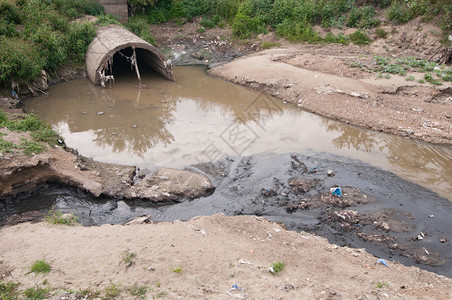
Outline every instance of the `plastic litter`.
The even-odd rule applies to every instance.
[[[332,187],[334,188],[330,188],[330,192],[334,195],[338,197],[341,197],[342,195],[342,191],[340,187]]]
[[[245,289],[238,286],[236,285],[238,284],[234,284],[230,289],[225,292],[229,295],[232,296],[233,296],[238,299],[245,299],[246,295],[245,293],[239,293],[237,292],[244,291]]]
[[[377,259],[377,263],[380,263],[387,267],[389,267],[388,263],[383,259]]]
[[[11,95],[16,99],[18,99],[19,98],[17,94],[14,90],[12,90]]]
[[[435,215],[431,214],[427,216],[430,218],[434,218],[434,216]]]
[[[317,168],[315,167],[314,167],[310,169],[310,173],[316,173],[317,172]]]

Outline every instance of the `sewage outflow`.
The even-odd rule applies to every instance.
[[[144,213],[148,214],[156,221],[186,220],[198,215],[209,215],[219,212],[229,215],[244,214],[262,215],[272,220],[284,222],[289,229],[314,231],[327,237],[331,241],[366,248],[376,255],[385,255],[384,249],[350,239],[346,240],[319,225],[319,212],[300,211],[288,213],[276,197],[271,204],[260,192],[263,187],[277,186],[275,182],[287,182],[291,175],[291,154],[297,154],[309,167],[332,168],[337,176],[322,178],[317,190],[327,189],[332,185],[351,185],[382,200],[377,204],[355,208],[362,212],[386,209],[403,209],[415,218],[415,231],[430,230],[432,238],[431,242],[424,240],[425,245],[443,255],[445,263],[440,266],[420,266],[451,277],[451,255],[447,245],[436,243],[441,236],[452,240],[452,151],[450,147],[437,146],[387,134],[361,129],[312,114],[256,91],[207,76],[205,67],[197,66],[174,68],[176,82],[170,82],[153,73],[142,72],[142,80],[146,88],[137,88],[134,73],[120,75],[111,88],[101,89],[92,85],[88,78],[53,85],[48,95],[27,99],[24,104],[26,112],[34,112],[52,124],[64,138],[68,146],[77,150],[82,155],[103,162],[133,165],[154,170],[158,166],[176,168],[196,168],[204,163],[217,161],[215,167],[224,168],[225,178],[211,177],[217,188],[212,195],[176,204],[157,205],[142,201],[127,201],[95,198],[73,189],[53,186],[27,199],[0,203],[0,212],[4,215],[32,210],[46,211],[53,205],[62,210],[75,212],[85,226],[109,223],[122,223]],[[407,264],[415,264],[412,259],[397,257]],[[298,201],[297,195],[291,195],[289,201]]]

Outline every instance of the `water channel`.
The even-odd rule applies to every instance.
[[[417,183],[436,192],[452,201],[452,148],[437,146],[387,134],[361,129],[305,112],[292,105],[285,105],[279,100],[266,96],[259,92],[207,76],[205,67],[175,67],[176,82],[170,82],[153,73],[144,74],[145,89],[137,89],[134,74],[121,76],[111,88],[101,89],[94,86],[87,78],[59,84],[51,88],[50,95],[28,99],[25,103],[25,109],[29,112],[34,112],[52,124],[64,137],[67,145],[78,150],[80,154],[99,161],[139,166],[143,168],[158,166],[178,168],[204,161],[211,161],[228,155],[243,156],[261,153],[297,153],[314,156],[319,153],[328,153],[358,160],[392,172],[407,180]]]
[[[328,178],[323,171],[314,175],[322,181],[315,191],[320,192],[335,184],[343,186],[351,185],[382,201],[370,205],[353,208],[362,213],[389,210],[411,213],[412,231],[398,234],[399,242],[413,243],[411,236],[421,231],[429,232],[429,238],[408,247],[424,247],[439,254],[441,264],[419,266],[452,277],[452,252],[448,243],[438,243],[443,237],[452,240],[452,149],[358,128],[317,116],[253,90],[207,76],[205,68],[200,66],[175,67],[175,83],[165,80],[153,73],[143,72],[142,77],[146,88],[138,90],[136,78],[133,73],[121,74],[111,88],[101,89],[86,79],[57,84],[51,88],[48,96],[44,95],[25,100],[25,111],[36,113],[54,126],[64,138],[68,146],[78,150],[81,155],[103,162],[138,166],[143,169],[154,169],[158,166],[205,171],[206,162],[218,162],[208,168],[226,171],[226,177],[209,174],[216,187],[215,192],[209,196],[176,204],[157,205],[138,200],[130,201],[97,198],[69,188],[53,187],[29,198],[13,203],[3,204],[8,214],[30,210],[48,210],[53,204],[65,211],[72,211],[87,225],[124,222],[143,213],[149,214],[156,221],[186,220],[198,215],[208,215],[219,212],[229,215],[242,214],[255,214],[285,223],[289,229],[313,231],[327,237],[331,242],[365,248],[377,256],[394,258],[410,265],[417,265],[411,256],[395,255],[384,247],[372,244],[322,226],[323,211],[316,210],[288,213],[277,196],[273,199],[262,197],[261,188],[272,187],[290,202],[299,201],[300,196],[284,186],[296,172],[293,168],[293,153],[309,167],[316,167],[320,170],[333,169],[337,175]],[[397,218],[403,219],[403,213]]]

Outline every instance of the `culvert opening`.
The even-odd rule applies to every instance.
[[[141,82],[140,74],[140,70],[153,70],[169,80],[174,80],[171,62],[165,59],[161,53],[153,46],[132,33],[126,29],[115,25],[109,25],[98,29],[98,34],[88,48],[86,61],[87,65],[88,76],[95,85],[101,84],[105,88],[105,84],[114,82],[114,75],[119,71],[125,70],[130,70],[136,73],[139,83]],[[135,62],[138,68],[135,68]]]

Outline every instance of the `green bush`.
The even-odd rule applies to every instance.
[[[359,45],[367,45],[371,43],[372,41],[372,39],[359,29],[352,34],[349,34],[348,36],[349,38],[354,44]]]
[[[10,85],[11,81],[27,82],[39,75],[44,65],[44,61],[40,54],[39,49],[31,42],[18,38],[8,38],[4,36],[0,36],[0,84],[4,86]]]
[[[400,24],[405,23],[412,19],[413,15],[411,9],[410,11],[409,7],[397,0],[392,0],[391,6],[387,12],[387,18],[393,22],[397,24]]]
[[[127,28],[134,33],[143,39],[151,44],[155,44],[155,41],[150,32],[150,30],[149,25],[144,17],[140,16],[136,16],[134,17],[130,17],[127,24]]]
[[[371,6],[363,6],[358,8],[354,7],[351,10],[346,21],[346,25],[349,27],[368,28],[374,27],[378,25],[379,25],[380,21],[374,17],[376,13],[375,8]]]
[[[232,24],[232,30],[235,37],[242,38],[248,38],[252,36],[252,34],[267,33],[267,31],[265,27],[265,23],[258,17],[251,17],[242,13],[238,13],[235,17]]]
[[[212,28],[216,26],[216,22],[213,20],[209,18],[205,17],[203,17],[200,22],[200,25],[206,28]]]
[[[295,42],[305,42],[314,43],[319,42],[323,39],[318,35],[318,33],[314,31],[311,25],[303,22],[299,22],[287,20],[277,26],[276,33],[280,36],[285,38],[290,41]]]
[[[19,8],[13,3],[7,2],[4,2],[0,3],[0,19],[4,20],[7,23],[21,24],[21,17]]]
[[[347,45],[351,42],[350,41],[347,37],[342,34],[341,33],[336,36],[333,34],[329,32],[330,33],[327,33],[324,39],[325,42],[330,43],[336,43],[340,44]]]
[[[89,45],[96,35],[96,30],[95,26],[91,23],[85,23],[73,22],[70,27],[68,35],[68,48],[70,56],[74,59],[79,62],[84,62],[85,58],[85,55]]]

